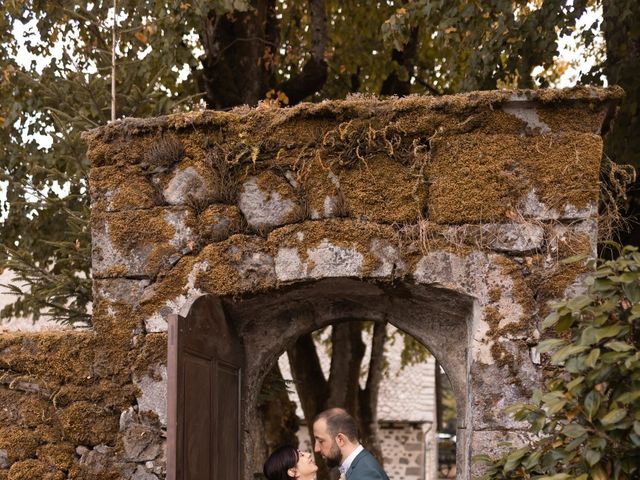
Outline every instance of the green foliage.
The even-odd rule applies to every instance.
[[[89,320],[80,313],[89,299],[90,259],[68,261],[69,252],[89,253],[87,172],[89,167],[80,133],[110,120],[112,0],[82,1],[7,0],[0,13],[0,186],[8,198],[0,206],[0,268],[10,266],[16,273],[18,282],[37,285],[35,293],[17,292],[17,303],[0,315],[35,315],[55,309],[54,318],[75,323]],[[494,0],[479,2],[432,0],[393,1],[325,0],[328,77],[322,90],[310,99],[341,98],[352,92],[378,94],[385,80],[393,75],[410,86],[411,93],[449,93],[496,86],[527,87],[552,81],[560,71],[556,59],[558,37],[575,29],[576,20],[589,8],[605,6],[605,23],[613,33],[615,17],[631,25],[633,0],[544,0]],[[173,0],[124,0],[118,2],[117,31],[117,116],[150,117],[193,107],[204,97],[203,61],[207,20],[228,13],[231,19],[259,4],[259,0],[213,0],[208,2]],[[270,64],[276,83],[295,75],[309,57],[311,38],[310,2],[288,2],[274,1],[273,29],[278,32],[276,48],[266,49],[263,62]],[[601,25],[584,30],[583,43],[592,47]],[[392,55],[405,48],[408,60],[401,64]],[[617,138],[636,138],[623,128],[616,129]],[[597,81],[603,65],[598,64],[589,78]],[[544,69],[539,79],[531,77],[535,67]],[[74,314],[65,317],[63,309],[73,304]],[[69,214],[78,228],[70,228]],[[622,53],[625,47],[621,41],[616,44]],[[610,72],[618,72],[608,59]],[[626,73],[624,79],[640,77]],[[62,195],[55,187],[64,186]],[[34,278],[41,271],[41,281]]]
[[[393,44],[394,48],[399,49],[408,42],[412,29],[419,28],[422,41],[420,48],[422,61],[431,68],[426,74],[441,73],[434,78],[423,77],[425,81],[444,91],[454,92],[496,88],[500,86],[531,88],[535,86],[532,74],[534,67],[553,70],[558,52],[558,37],[574,30],[578,19],[585,13],[589,2],[583,0],[572,2],[557,0],[532,2],[528,0],[491,0],[479,2],[440,0],[419,0],[404,3],[382,26],[382,32],[386,42]],[[548,79],[542,76],[537,79],[540,86],[548,86]],[[594,37],[585,38],[585,43],[590,47]]]
[[[484,479],[536,478],[553,480],[574,479],[606,479],[625,480],[640,477],[640,253],[636,247],[626,246],[616,260],[592,262],[597,268],[588,281],[588,292],[558,304],[544,322],[546,329],[554,328],[555,335],[539,343],[540,352],[550,354],[550,362],[554,369],[545,389],[534,394],[530,404],[513,405],[508,410],[516,420],[528,422],[534,439],[529,445],[508,452],[495,462],[485,456],[477,459],[488,464]]]

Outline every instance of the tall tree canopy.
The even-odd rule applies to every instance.
[[[504,87],[553,86],[565,65],[558,57],[558,39],[576,31],[578,43],[597,60],[595,67],[583,77],[588,83],[620,83],[629,95],[610,134],[607,149],[614,161],[639,165],[640,33],[640,3],[635,0],[215,0],[119,0],[116,9],[117,56],[116,91],[117,117],[148,117],[191,108],[229,109],[235,106],[268,101],[285,107],[303,101],[342,98],[351,93],[386,95],[428,94],[432,95]],[[49,314],[61,322],[90,324],[87,308],[91,300],[88,217],[87,162],[80,132],[109,122],[111,107],[113,0],[4,0],[0,18],[0,187],[6,192],[6,200],[0,199],[0,267],[10,267],[29,288],[15,290],[17,302],[3,311],[1,316]],[[363,412],[375,405],[368,399],[374,388],[340,398],[333,378],[302,399],[315,407],[337,402]],[[360,329],[346,323],[333,331],[334,341],[344,343],[354,370],[361,363]],[[296,364],[296,355],[313,359],[311,338],[305,337],[289,353],[298,379],[313,373],[314,363]],[[601,9],[603,18],[577,32],[576,22],[587,12]],[[384,338],[383,330],[375,330],[373,338]],[[603,36],[606,42],[602,51],[597,40]]]
[[[349,93],[394,94],[422,93],[437,94],[501,87],[550,86],[558,75],[558,38],[575,31],[577,20],[589,9],[602,8],[604,20],[585,29],[579,37],[587,52],[594,49],[594,39],[605,35],[607,52],[594,51],[600,62],[585,78],[591,82],[602,82],[602,74],[626,88],[630,97],[612,134],[608,150],[617,162],[638,164],[638,101],[640,62],[639,6],[634,0],[494,0],[479,2],[432,0],[357,1],[320,0],[294,1],[268,0],[162,1],[126,0],[117,4],[117,116],[156,116],[205,102],[208,108],[226,109],[243,104],[254,105],[267,98],[287,106],[301,101],[343,97]],[[84,310],[90,300],[87,220],[86,159],[79,132],[108,122],[110,114],[112,0],[82,1],[6,0],[0,18],[0,178],[7,197],[1,204],[0,262],[18,272],[32,289],[3,315],[52,313],[59,321],[90,322]]]

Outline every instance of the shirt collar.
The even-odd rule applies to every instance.
[[[346,473],[350,467],[353,461],[356,457],[364,448],[363,446],[359,444],[355,449],[342,463],[339,468],[340,472],[346,474]]]

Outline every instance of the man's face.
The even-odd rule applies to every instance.
[[[340,465],[342,458],[341,452],[335,440],[328,431],[327,428],[326,420],[321,418],[313,424],[314,440],[314,451],[321,454],[328,467],[332,468]]]

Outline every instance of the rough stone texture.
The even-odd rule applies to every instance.
[[[162,426],[166,427],[167,421],[166,398],[166,391],[167,371],[165,365],[159,365],[154,376],[145,375],[138,379],[134,378],[134,383],[141,393],[137,400],[138,405],[141,412],[148,411],[152,412],[156,414]]]
[[[8,453],[6,449],[0,449],[0,469],[4,469],[8,468],[12,464],[9,460]]]
[[[207,242],[216,242],[221,241],[227,238],[231,235],[240,232],[242,228],[242,217],[238,207],[229,205],[219,204],[215,204],[210,206],[199,215],[198,220],[199,229],[198,232],[201,239]]]
[[[474,432],[471,441],[471,447],[474,451],[478,451],[482,450],[485,454],[493,457],[497,457],[512,447],[517,448],[525,445],[530,439],[530,434],[526,431],[485,430]],[[477,478],[482,475],[483,469],[482,465],[478,463],[472,463],[470,466],[470,474],[471,478]]]
[[[277,226],[283,225],[300,217],[300,207],[293,188],[286,180],[271,172],[265,172],[258,176],[248,178],[242,186],[239,197],[238,205],[250,227],[259,231],[269,230]]]
[[[200,202],[206,202],[213,198],[215,190],[215,184],[217,180],[212,169],[202,162],[195,162],[191,159],[187,159],[177,166],[174,171],[163,190],[163,196],[166,202],[171,205],[182,205]]]
[[[154,474],[150,472],[142,466],[138,465],[133,475],[128,478],[131,480],[158,480],[158,477]]]
[[[579,208],[574,205],[570,204],[563,205],[559,207],[551,207],[541,201],[535,189],[532,189],[523,197],[519,200],[517,209],[523,216],[536,218],[542,220],[551,220],[558,219],[567,220],[584,219],[594,217],[597,213],[598,208],[597,199],[594,198],[583,207]]]
[[[193,250],[197,238],[193,230],[195,223],[192,213],[188,209],[157,208],[159,209],[111,213],[101,218],[94,218],[93,241],[92,256],[93,274],[95,278],[107,277],[138,276],[154,276],[163,268],[167,268],[174,264],[184,255]]]
[[[165,477],[165,455],[157,447],[166,423],[166,318],[179,313],[188,323],[191,304],[202,295],[218,295],[247,352],[242,406],[245,479],[260,469],[262,459],[254,426],[258,390],[269,367],[299,335],[350,317],[389,321],[428,346],[449,374],[459,407],[459,479],[470,478],[472,454],[488,452],[504,434],[517,434],[516,426],[499,411],[499,403],[522,398],[538,381],[538,367],[530,360],[530,348],[539,336],[536,326],[552,301],[575,289],[583,268],[559,263],[576,251],[593,251],[601,142],[599,132],[607,108],[622,95],[619,90],[584,89],[565,91],[484,92],[452,97],[411,97],[381,101],[361,97],[279,109],[192,112],[149,120],[123,119],[86,134],[91,171],[94,296],[93,330],[0,335],[0,446],[11,464],[9,478],[38,478],[64,470],[49,463],[65,456],[45,445],[68,445],[76,451],[67,476],[91,480]],[[475,228],[496,237],[489,242],[472,238],[458,239]],[[120,416],[131,408],[141,418],[120,430]],[[233,165],[220,159],[238,159]]]
[[[107,166],[91,170],[89,178],[90,192],[92,205],[105,212],[153,208],[160,203],[160,196],[156,188],[144,175],[142,169],[136,166]]]
[[[544,228],[540,225],[529,223],[505,223],[497,224],[489,223],[480,225],[468,225],[449,227],[444,233],[445,238],[454,244],[467,245],[473,245],[477,247],[488,247],[497,251],[518,254],[533,252],[540,249],[543,245],[544,239]]]

